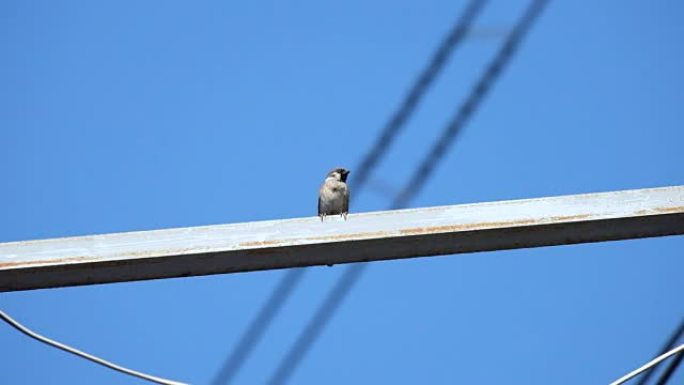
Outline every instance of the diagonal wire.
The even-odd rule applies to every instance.
[[[34,339],[59,349],[96,363],[119,372],[143,379],[154,383],[166,385],[184,385],[184,383],[169,380],[139,372],[120,366],[100,358],[48,338],[37,333],[27,328],[2,311],[0,311],[0,319],[4,321],[22,333]]]
[[[661,349],[659,355],[664,353],[672,349],[680,338],[684,335],[684,319],[675,331],[671,334],[669,338]],[[654,371],[648,371],[643,374],[639,380],[635,385],[645,385],[646,383],[652,375]]]
[[[636,376],[645,371],[652,370],[652,368],[674,355],[679,354],[684,354],[684,343],[675,348],[655,358],[638,368],[616,380],[610,383],[610,385],[620,385],[628,381],[632,378]]]
[[[471,0],[453,27],[445,37],[402,101],[399,107],[394,113],[384,127],[374,145],[351,175],[350,186],[356,197],[360,189],[368,183],[368,178],[417,107],[425,94],[444,67],[452,53],[467,35],[471,28],[471,24],[486,4],[486,0]],[[212,384],[217,385],[228,384],[238,372],[277,314],[301,279],[304,273],[304,269],[296,269],[287,272],[249,326],[213,380]],[[280,294],[281,291],[288,291],[284,294]]]
[[[285,301],[291,294],[293,290],[306,272],[304,268],[297,268],[289,271],[283,276],[283,278],[272,292],[269,298],[250,325],[247,331],[243,333],[240,340],[233,350],[223,366],[214,379],[213,384],[221,384],[228,383],[238,371],[253,348],[259,340]]]
[[[682,359],[684,359],[684,352],[680,352],[678,356],[672,360],[656,383],[656,385],[666,385],[672,375],[676,371],[678,367],[681,363]]]
[[[513,55],[527,32],[533,23],[547,4],[548,0],[533,0],[506,40],[497,54],[487,67],[454,117],[447,126],[406,186],[399,194],[391,205],[392,209],[405,207],[418,193],[438,163],[443,157],[457,135],[472,116],[489,90]],[[269,384],[278,385],[286,383],[321,333],[332,318],[339,307],[367,267],[366,263],[357,263],[347,268],[324,302],[301,333],[270,379]]]
[[[350,188],[357,189],[367,181],[368,177],[404,125],[415,110],[423,96],[443,68],[454,49],[461,43],[471,29],[471,24],[484,7],[486,1],[480,0],[471,0],[452,29],[443,40],[433,55],[428,66],[423,70],[410,90],[403,99],[402,103],[386,124],[371,150],[363,160],[353,174],[350,183]]]
[[[675,329],[661,349],[659,355],[671,350],[682,337],[684,337],[684,320],[682,320],[678,327]],[[680,355],[672,361],[656,384],[658,385],[665,384],[672,373],[675,370],[683,355]],[[646,371],[635,385],[645,385],[655,371],[651,369],[650,371]]]

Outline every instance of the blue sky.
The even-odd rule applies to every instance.
[[[344,165],[353,170],[466,2],[430,1],[257,1],[253,2],[23,1],[0,1],[0,171],[2,175],[0,241],[7,241],[308,216],[315,214],[317,187],[330,167]],[[395,384],[599,384],[609,382],[651,358],[684,315],[683,237],[662,238],[373,263],[290,381],[294,384],[390,383]],[[680,91],[684,88],[683,3],[675,1],[552,1],[491,93],[412,205],[416,207],[684,184],[684,110]],[[0,294],[0,308],[39,332],[134,369],[196,384],[209,384],[240,335],[284,272],[273,271],[44,290]],[[374,175],[375,185],[402,186],[502,41],[494,32],[509,29],[526,5],[526,1],[491,1],[476,23],[476,31],[457,52]],[[32,341],[6,326],[0,326],[0,384],[132,384],[143,383]],[[241,384],[265,383],[315,308],[345,268],[312,268],[235,380]],[[356,196],[352,212],[386,209],[390,199],[385,191],[369,188]],[[684,370],[671,382],[684,381]]]

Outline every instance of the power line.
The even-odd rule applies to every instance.
[[[471,24],[484,7],[486,0],[471,0],[457,21],[441,43],[402,101],[399,107],[384,126],[377,140],[352,174],[350,181],[350,187],[356,196],[366,184],[370,174],[375,168],[380,160],[386,153],[389,147],[416,109],[426,92],[434,82],[437,76],[443,69],[449,58],[455,49],[467,35],[471,28]],[[269,327],[289,296],[276,294],[276,291],[283,287],[295,287],[301,279],[303,272],[299,271],[288,271],[284,276],[269,299],[259,311],[254,320],[249,326],[215,378],[213,385],[229,384],[255,346]]]
[[[509,35],[497,54],[487,67],[454,117],[445,129],[406,186],[399,194],[391,205],[392,209],[405,207],[417,194],[425,183],[437,164],[443,157],[457,135],[475,111],[518,47],[527,32],[548,2],[547,0],[534,0],[530,4],[523,15]],[[355,264],[347,268],[338,282],[303,330],[274,373],[269,382],[273,385],[285,384],[331,319],[334,314],[365,270],[366,264]]]
[[[478,81],[472,89],[466,101],[462,104],[457,113],[441,135],[408,184],[400,193],[392,206],[397,208],[406,206],[410,200],[414,198],[420,189],[433,172],[435,167],[453,143],[456,137],[467,123],[500,74],[502,70],[515,52],[528,29],[547,4],[547,0],[533,0],[502,46],[496,57],[492,60]]]
[[[682,320],[678,327],[674,330],[664,345],[660,350],[659,355],[663,354],[672,349],[675,345],[684,335],[684,320]],[[680,355],[674,360],[670,364],[657,383],[658,385],[665,384],[672,373],[676,368],[684,355]],[[636,385],[645,385],[652,375],[655,372],[651,370],[644,373],[640,378]]]
[[[441,72],[454,49],[461,43],[471,29],[471,24],[481,11],[487,2],[482,0],[471,0],[452,29],[443,40],[433,55],[427,67],[423,70],[410,90],[404,98],[399,108],[392,116],[383,129],[371,150],[362,161],[352,175],[350,187],[355,190],[365,184],[366,180],[399,132],[413,113],[426,92],[433,83],[437,75]]]
[[[360,277],[364,270],[365,264],[357,263],[348,267],[309,322],[300,334],[292,347],[288,352],[269,381],[269,384],[273,385],[286,383],[289,378],[332,317]]]
[[[656,385],[666,385],[669,380],[676,370],[681,363],[682,359],[684,359],[684,353],[680,351],[679,355],[672,360],[656,383]]]
[[[2,311],[0,309],[0,319],[1,319],[22,333],[39,341],[59,349],[96,363],[119,372],[143,379],[155,383],[166,385],[186,385],[183,383],[169,380],[139,372],[120,366],[100,358],[81,351],[48,338],[32,331],[21,324]]]
[[[630,379],[636,376],[642,372],[650,369],[661,362],[670,357],[676,354],[680,354],[684,353],[684,344],[683,344],[665,353],[660,355],[642,366],[627,374],[615,381],[610,383],[610,385],[619,385],[624,383]]]
[[[212,383],[215,384],[222,384],[229,383],[233,378],[244,362],[246,358],[254,348],[272,320],[279,311],[305,273],[305,268],[295,268],[288,272],[272,292],[269,298],[250,325],[247,331],[242,334],[241,338],[222,368],[217,374]]]

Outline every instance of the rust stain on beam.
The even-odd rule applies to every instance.
[[[52,259],[42,260],[20,261],[14,262],[0,262],[0,270],[19,267],[41,265],[48,264],[66,264],[74,262],[83,262],[96,261],[96,257],[67,257],[65,258]]]
[[[250,271],[281,268],[370,261],[484,251],[684,234],[684,186],[667,187],[508,201],[353,214],[346,221],[333,217],[322,222],[316,217],[185,228],[111,234],[6,243],[0,244],[0,291],[18,290]]]

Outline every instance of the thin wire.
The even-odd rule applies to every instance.
[[[356,197],[366,183],[370,174],[376,167],[381,158],[385,155],[389,147],[411,116],[428,90],[444,67],[452,53],[468,34],[471,28],[471,24],[487,2],[486,0],[471,0],[451,30],[445,37],[431,58],[430,62],[420,74],[404,98],[399,107],[384,126],[378,138],[365,157],[351,175],[350,186]],[[280,295],[275,292],[291,284],[294,289],[303,275],[295,270],[289,270],[285,274],[268,300],[260,310],[233,350],[215,378],[213,385],[219,385],[228,384],[233,379],[283,306],[289,295]]]
[[[50,339],[32,331],[21,324],[2,311],[0,309],[0,318],[19,331],[24,334],[39,341],[80,357],[91,361],[119,372],[133,376],[155,383],[166,385],[186,385],[185,383],[169,380],[128,369],[105,360],[81,351],[58,342]]]
[[[544,0],[535,0],[529,6],[495,57],[483,73],[466,100],[461,106],[454,118],[446,128],[407,185],[396,198],[391,206],[392,209],[404,207],[416,196],[438,162],[442,159],[450,145],[475,111],[491,86],[515,52],[521,41],[548,1]],[[349,266],[297,339],[270,379],[268,384],[275,385],[285,384],[306,355],[311,347],[332,318],[339,307],[367,267],[367,264],[360,263]]]
[[[534,0],[526,10],[522,17],[511,32],[495,58],[491,61],[465,101],[433,147],[418,169],[414,174],[408,185],[399,195],[394,203],[394,209],[406,206],[410,200],[414,198],[419,190],[430,176],[439,162],[453,143],[456,137],[467,123],[483,99],[491,88],[492,84],[497,80],[501,72],[517,49],[524,36],[534,21],[539,15],[549,1],[546,0]]]
[[[677,342],[684,334],[684,320],[683,320],[670,336],[664,345],[660,350],[660,354],[663,354],[670,350],[675,346]],[[655,371],[646,371],[640,378],[636,385],[645,385],[648,380]]]
[[[662,354],[635,370],[627,374],[615,381],[609,384],[612,385],[619,385],[624,383],[630,379],[644,371],[649,369],[663,361],[671,356],[679,353],[684,351],[684,344],[683,344],[663,354]]]
[[[218,385],[229,383],[237,373],[247,357],[256,345],[264,331],[283,305],[303,276],[306,270],[303,268],[297,268],[289,271],[275,288],[257,316],[248,327],[247,331],[242,334],[241,338],[222,368],[217,374],[212,383]]]
[[[672,375],[676,371],[678,367],[681,363],[684,358],[684,353],[682,353],[672,360],[656,383],[656,385],[666,385]]]
[[[300,334],[292,347],[282,361],[270,379],[268,383],[274,385],[285,384],[304,357],[310,348],[329,322],[365,269],[366,264],[353,264],[347,268],[332,290],[328,294],[325,300]]]
[[[441,72],[455,48],[461,43],[471,29],[472,23],[487,3],[483,0],[471,0],[452,29],[445,37],[433,55],[428,66],[422,72],[404,98],[400,106],[386,124],[371,150],[362,161],[352,175],[350,186],[354,190],[365,183],[370,174],[384,155],[392,142],[413,113],[426,92],[433,83],[437,76]]]

